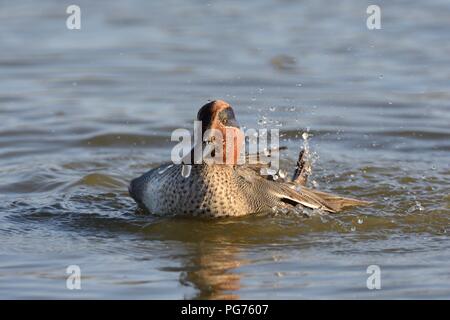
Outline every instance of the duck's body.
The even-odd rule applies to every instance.
[[[165,164],[148,172],[132,181],[129,188],[129,193],[138,204],[152,213],[160,215],[191,215],[220,217],[225,216],[241,216],[254,213],[267,212],[275,208],[292,208],[300,206],[332,212],[336,212],[347,206],[352,206],[365,203],[357,200],[344,198],[306,188],[302,183],[295,183],[296,181],[273,180],[259,174],[259,168],[250,165],[220,164],[210,164],[202,163],[193,165],[187,164]],[[216,101],[204,106],[200,111],[199,116],[206,106],[210,109],[219,103],[222,107],[223,102]],[[214,115],[208,115],[208,121],[214,118]]]
[[[137,202],[152,213],[160,214],[214,216],[238,216],[258,211],[261,206],[258,202],[251,201],[251,191],[252,185],[241,175],[242,169],[236,169],[231,166],[223,165],[188,165],[179,165],[167,164],[150,171],[131,182],[130,193]]]
[[[189,169],[180,165],[167,164],[150,171],[131,182],[130,193],[137,203],[152,213],[163,215],[192,215],[221,217],[222,216],[239,216],[262,212],[268,212],[273,209],[292,208],[299,206],[331,212],[336,212],[344,207],[357,204],[357,200],[343,198],[310,189],[293,183],[273,181],[261,176],[252,168],[245,166],[211,165],[192,165]]]

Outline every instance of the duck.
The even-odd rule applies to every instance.
[[[230,104],[222,100],[214,100],[202,106],[198,112],[197,119],[202,125],[202,134],[215,130],[223,133],[221,141],[215,141],[215,146],[223,146],[223,156],[219,162],[194,159],[194,149],[179,163],[166,163],[154,168],[131,181],[128,191],[139,207],[152,214],[163,216],[237,217],[246,215],[267,213],[279,210],[317,209],[323,212],[335,213],[349,207],[367,205],[366,201],[343,197],[329,193],[316,190],[306,186],[308,176],[311,171],[311,165],[305,148],[300,152],[293,178],[275,179],[270,175],[262,174],[262,165],[258,164],[240,163],[237,158],[241,151],[239,146],[242,142],[241,129],[236,119],[234,111]],[[199,142],[204,147],[211,143],[211,135]],[[230,152],[230,136],[235,143]]]

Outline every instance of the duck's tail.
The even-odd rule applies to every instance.
[[[310,192],[322,199],[325,206],[330,209],[334,212],[338,212],[346,208],[356,206],[360,206],[369,205],[371,202],[348,198],[342,197],[337,195],[316,190],[307,189]],[[302,190],[306,189],[303,186]]]
[[[371,203],[370,202],[347,198],[332,194],[307,188],[308,187],[300,186],[293,184],[285,184],[280,187],[284,190],[276,192],[282,202],[295,206],[299,204],[312,209],[319,209],[334,213],[342,210],[348,207],[367,205]]]

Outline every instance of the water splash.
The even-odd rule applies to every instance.
[[[308,131],[302,133],[303,145],[305,152],[308,152],[309,154],[309,144],[308,140],[310,136],[309,130],[306,130]]]
[[[411,206],[407,211],[408,213],[412,213],[416,211],[424,211],[425,209],[419,201],[415,201],[415,205]]]
[[[263,115],[261,118],[261,119],[258,120],[258,125],[263,126],[267,124],[267,117]]]
[[[265,176],[269,176],[268,175],[272,176],[276,175],[278,171],[272,168],[270,168],[264,167],[260,169],[260,174]]]

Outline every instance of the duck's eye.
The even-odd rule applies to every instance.
[[[225,125],[229,123],[230,121],[234,119],[234,114],[232,109],[228,108],[227,108],[223,110],[218,114],[219,121]]]
[[[224,110],[220,112],[218,116],[220,122],[224,124],[228,123],[227,122],[227,113],[223,111],[226,111]]]

